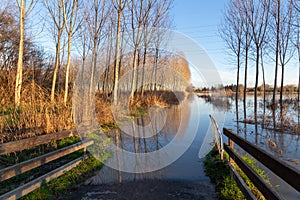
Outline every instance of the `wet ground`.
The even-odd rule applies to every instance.
[[[182,181],[160,180],[142,180],[142,181],[118,183],[111,184],[95,185],[84,185],[79,187],[73,191],[66,197],[61,199],[72,200],[76,199],[85,200],[141,200],[167,200],[171,199],[180,200],[210,200],[217,199],[214,187],[214,185],[209,182],[203,181]]]
[[[199,150],[203,142],[203,139],[210,125],[205,120],[200,122],[199,119],[198,98],[191,102],[186,101],[182,103],[181,107],[173,106],[165,110],[166,114],[166,123],[160,127],[160,122],[165,122],[164,117],[160,112],[156,113],[156,117],[150,121],[146,118],[139,119],[136,124],[147,125],[142,127],[137,127],[128,132],[134,134],[134,138],[120,131],[115,136],[114,140],[120,151],[114,151],[115,155],[107,161],[106,165],[93,177],[85,181],[85,184],[79,186],[69,194],[61,199],[71,200],[75,199],[86,200],[135,200],[166,200],[170,199],[193,200],[205,200],[216,199],[216,195],[214,186],[204,172],[203,159],[199,158]],[[152,158],[150,153],[142,162],[134,156],[133,158],[126,154],[127,150],[129,152],[138,152],[143,154],[146,152],[156,152],[155,157]],[[173,161],[168,164],[165,163],[180,150],[183,151]],[[151,137],[144,139],[136,136],[142,136],[148,133],[155,133],[155,137]],[[137,169],[152,169],[146,172],[140,173],[133,173]],[[168,151],[159,151],[166,146],[170,148]],[[119,167],[127,166],[121,171]],[[115,166],[114,170],[108,166]],[[205,118],[209,119],[207,114]]]

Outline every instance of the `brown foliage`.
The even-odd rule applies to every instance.
[[[133,98],[130,102],[130,107],[133,108],[149,108],[154,105],[157,105],[163,107],[167,107],[170,105],[178,105],[184,98],[186,93],[182,92],[162,91],[151,92],[147,91],[149,92],[145,92],[143,96],[140,94],[136,94],[134,100]]]
[[[95,97],[95,110],[98,121],[100,125],[107,124],[111,124],[115,123],[115,121],[112,113],[111,104],[111,100],[103,94],[97,93]]]
[[[71,105],[64,106],[63,101],[63,94],[59,94],[57,102],[55,104],[51,104],[49,97],[49,92],[38,85],[34,83],[29,84],[25,84],[22,92],[22,96],[20,108],[16,111],[10,106],[9,102],[6,102],[7,107],[3,107],[0,111],[0,142],[5,142],[31,137],[42,134],[45,134],[62,130],[69,129],[74,127],[71,111]]]

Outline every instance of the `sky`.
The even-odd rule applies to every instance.
[[[236,72],[235,57],[231,56],[229,51],[226,47],[226,45],[220,36],[218,29],[223,19],[223,13],[225,6],[228,2],[228,0],[175,0],[171,13],[173,20],[173,25],[175,30],[184,34],[197,42],[197,44],[205,50],[207,54],[213,62],[220,75],[224,85],[236,83]],[[298,84],[298,64],[296,60],[291,60],[289,64],[287,65],[285,73],[285,84]],[[274,73],[274,65],[269,58],[265,65],[266,83],[273,85]],[[249,67],[248,80],[248,86],[254,86],[254,78],[255,70],[254,65],[252,62]],[[192,84],[198,87],[204,87],[205,85],[199,76],[192,76]],[[241,80],[243,83],[243,72],[241,74]],[[186,54],[193,53],[192,50],[190,52],[186,52]],[[262,77],[260,77],[260,84],[262,83]],[[203,55],[199,55],[200,60]],[[281,74],[279,71],[279,78]]]
[[[227,85],[236,83],[236,57],[230,56],[230,51],[226,48],[226,44],[221,38],[218,30],[223,19],[223,15],[224,9],[229,0],[174,0],[174,4],[171,10],[171,15],[173,24],[171,28],[180,33],[181,33],[195,42],[204,51],[197,51],[200,49],[184,48],[181,49],[189,49],[183,54],[192,56],[194,61],[198,56],[198,63],[201,63],[195,68],[205,66],[208,57],[212,62],[220,75],[222,84]],[[292,59],[286,67],[284,84],[297,84],[299,75],[298,68],[298,62]],[[206,83],[205,77],[210,75],[208,74],[197,74],[192,70],[192,84],[197,87],[204,87],[219,84],[219,82],[214,82]],[[274,63],[269,59],[265,59],[266,83],[273,85],[274,73]],[[53,40],[49,35],[41,34],[37,38],[38,42],[43,43],[45,50],[54,51]],[[254,86],[255,74],[255,69],[253,61],[249,66],[248,81],[248,86]],[[47,20],[47,16],[40,16],[36,15],[32,18],[40,20],[37,24],[41,25]],[[179,41],[177,46],[185,45],[185,41],[181,42]],[[261,75],[259,79],[259,84],[263,84]],[[279,84],[281,74],[279,69],[278,80]],[[240,77],[241,82],[243,82],[243,72]],[[245,70],[241,69],[242,72]]]

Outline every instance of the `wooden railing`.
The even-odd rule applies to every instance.
[[[235,134],[230,130],[224,128],[223,131],[224,135],[228,137],[228,144],[224,144],[224,150],[230,155],[229,167],[236,182],[239,187],[247,199],[256,199],[242,179],[239,175],[234,168],[232,164],[235,163],[247,176],[253,183],[259,191],[263,194],[266,199],[270,199],[274,200],[277,199],[281,199],[280,195],[262,178],[258,174],[238,155],[234,149],[234,143],[243,149],[253,157],[282,179],[287,183],[298,191],[300,191],[300,174],[299,170],[289,165],[282,161],[277,159],[273,156],[265,151],[261,149]]]
[[[85,141],[81,141],[77,143],[51,152],[34,158],[5,168],[0,170],[0,182],[4,181],[28,171],[41,166],[62,157],[77,151],[81,149],[85,150],[87,146],[93,145],[93,140],[87,140]],[[66,164],[43,175],[0,196],[0,200],[5,199],[18,199],[22,197],[40,187],[42,183],[46,183],[55,178],[60,176],[66,172],[77,166],[87,155],[82,155],[82,156],[73,160]],[[15,152],[33,148],[37,146],[58,140],[77,135],[76,130],[68,130],[61,132],[39,136],[34,137],[17,141],[0,144],[0,155],[3,155]]]

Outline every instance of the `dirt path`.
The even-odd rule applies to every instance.
[[[215,192],[214,185],[208,182],[175,181],[159,180],[142,180],[144,181],[128,182],[119,184],[103,185],[85,185],[81,186],[62,199],[71,200],[77,199],[86,200],[141,200],[167,200],[171,199],[190,200],[210,200],[217,199]]]

